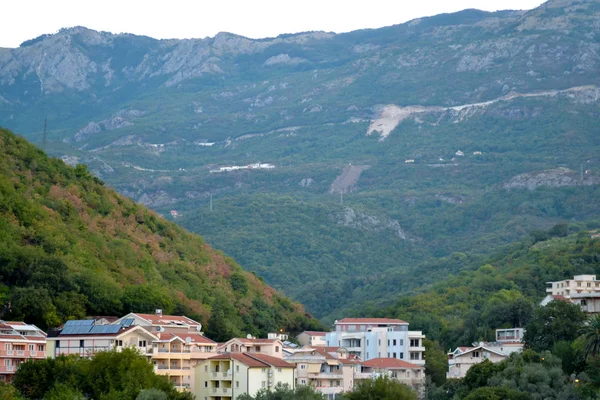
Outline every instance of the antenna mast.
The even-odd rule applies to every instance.
[[[47,117],[45,117],[44,121],[44,125],[42,143],[42,149],[45,153],[46,152],[47,142]]]

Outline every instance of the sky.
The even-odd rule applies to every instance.
[[[492,11],[507,9],[532,9],[544,2],[539,0],[307,0],[147,0],[1,0],[0,11],[4,17],[0,27],[0,47],[18,47],[23,41],[34,38],[42,34],[56,33],[60,28],[78,26],[115,33],[131,33],[159,38],[203,38],[221,32],[229,32],[252,38],[274,37],[280,34],[316,30],[321,31],[346,32],[358,29],[382,27],[402,23],[412,19],[471,8]]]

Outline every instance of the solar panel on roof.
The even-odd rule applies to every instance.
[[[81,326],[90,326],[94,324],[94,321],[92,320],[70,320],[65,322],[64,327]]]
[[[132,318],[130,319],[125,319],[120,322],[120,325],[124,327],[128,327],[132,325],[134,321],[134,319]]]

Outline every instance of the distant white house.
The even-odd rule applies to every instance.
[[[464,152],[460,150],[459,150],[454,154],[457,156],[462,156],[460,157],[464,156]]]
[[[580,306],[584,312],[592,314],[600,314],[600,282],[595,275],[577,275],[572,279],[553,282],[547,282],[546,292],[549,294],[541,301],[540,305],[545,306],[552,301],[567,301]]]

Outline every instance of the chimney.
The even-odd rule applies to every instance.
[[[162,316],[162,309],[156,309],[155,314],[158,316]]]

